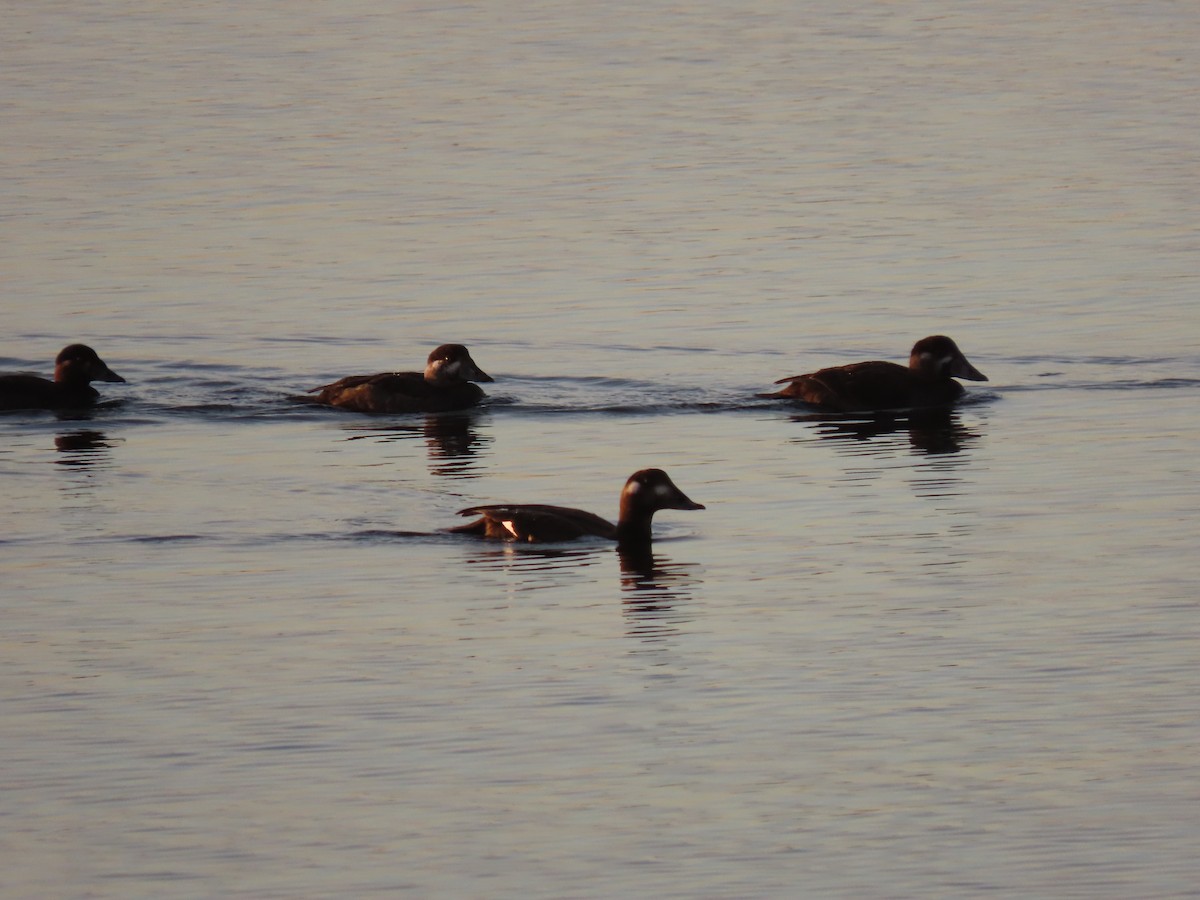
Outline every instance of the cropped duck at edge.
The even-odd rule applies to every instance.
[[[430,352],[424,372],[396,372],[344,377],[336,382],[312,389],[308,393],[317,395],[311,400],[316,403],[354,411],[374,413],[439,412],[464,409],[477,405],[486,395],[474,382],[493,382],[492,378],[476,365],[465,346],[458,344],[444,344]]]
[[[464,533],[492,539],[532,542],[560,542],[590,536],[616,541],[621,548],[650,546],[651,525],[654,513],[662,509],[701,510],[704,506],[691,500],[675,485],[662,469],[639,470],[629,477],[621,492],[618,523],[614,524],[596,514],[573,508],[535,504],[474,506],[458,512],[461,516],[479,515],[478,520],[448,530],[454,533]]]
[[[946,406],[958,400],[965,390],[954,378],[985,382],[988,378],[970,363],[951,338],[939,334],[920,339],[912,348],[908,367],[885,361],[869,361],[826,368],[807,374],[782,378],[774,383],[788,385],[777,392],[759,396],[769,398],[784,398],[802,401],[830,411],[847,412]]]
[[[90,384],[94,381],[125,383],[125,379],[111,370],[91,347],[81,344],[72,344],[64,348],[56,358],[53,380],[29,374],[0,374],[0,410],[83,408],[92,405],[100,395]]]

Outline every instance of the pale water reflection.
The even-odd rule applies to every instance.
[[[56,464],[76,468],[84,468],[107,465],[111,460],[111,450],[115,445],[104,432],[91,430],[79,430],[62,433],[55,436],[54,440],[55,450],[64,455],[55,460]]]
[[[906,413],[882,413],[868,416],[854,415],[833,416],[826,414],[811,413],[791,416],[794,422],[814,425],[819,438],[840,444],[846,453],[854,455],[868,454],[889,455],[902,448],[899,438],[907,438],[907,446],[913,453],[931,455],[956,454],[970,448],[970,444],[980,438],[980,434],[963,423],[959,410],[920,410]],[[806,442],[812,439],[807,436],[796,441]]]
[[[532,546],[508,542],[485,541],[469,536],[453,536],[451,540],[479,546],[470,548],[463,560],[464,564],[488,572],[502,572],[506,577],[506,591],[519,592],[562,589],[568,587],[578,577],[587,574],[584,570],[602,563],[612,550],[610,546],[589,543],[582,547]]]
[[[439,477],[454,478],[476,478],[485,473],[491,436],[479,428],[479,420],[483,413],[443,413],[401,417],[389,417],[392,421],[375,425],[359,422],[345,425],[344,429],[352,433],[348,440],[374,440],[383,442],[406,441],[422,441],[428,455],[430,473]],[[420,424],[410,424],[406,421],[416,418]]]
[[[680,635],[695,615],[696,594],[703,582],[703,569],[698,563],[678,562],[658,548],[667,547],[675,548],[675,543],[662,541],[653,549],[623,550],[619,552],[621,573],[622,607],[629,625],[627,635],[651,645],[661,646],[669,643],[668,638]]]
[[[1193,895],[1200,880],[1198,606],[1200,371],[1197,7],[1167,0],[1088,6],[1048,2],[885,4],[399,4],[9,3],[1,39],[4,368],[40,370],[67,341],[87,340],[124,378],[93,411],[0,416],[0,705],[0,892],[15,897],[1028,897],[1151,898]],[[949,332],[991,380],[945,417],[826,419],[755,396],[780,375],[858,359],[896,359],[919,336]],[[614,515],[621,480],[644,466],[662,466],[707,512],[658,516],[649,558],[629,560],[607,545],[494,546],[442,533],[461,508],[490,497],[534,498]],[[485,406],[469,416],[355,418],[293,402],[321,373],[406,368],[443,341],[465,342],[494,379]]]

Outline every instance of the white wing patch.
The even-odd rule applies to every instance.
[[[505,520],[501,523],[505,528],[505,529],[513,535],[513,537],[519,538],[520,536],[513,521],[509,520]]]

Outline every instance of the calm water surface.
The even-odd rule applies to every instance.
[[[213,1],[175,10],[113,0],[87,8],[51,2],[9,9],[2,45],[4,369],[46,371],[63,344],[86,339],[129,384],[101,386],[107,402],[82,414],[8,413],[0,422],[3,600],[0,891],[5,897],[671,897],[1194,897],[1200,877],[1198,622],[1200,319],[1196,304],[1199,13],[1187,4],[932,3],[913,19],[891,5],[587,4],[252,6]],[[840,361],[904,358],[916,337],[946,331],[991,379],[945,417],[833,418],[755,398],[777,378]],[[612,516],[626,475],[661,465],[706,511],[661,513],[650,558],[622,558],[609,545],[493,546],[441,533],[462,506],[489,501],[561,502]],[[433,344],[461,340],[495,379],[487,406],[464,415],[368,417],[303,407],[292,396],[341,374],[418,367]]]

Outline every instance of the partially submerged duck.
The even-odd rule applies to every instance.
[[[483,390],[471,382],[492,382],[493,378],[481,370],[472,359],[466,347],[460,344],[443,344],[430,353],[424,372],[399,372],[370,375],[348,376],[330,384],[312,389],[308,393],[317,395],[312,402],[354,411],[376,413],[438,412],[464,409],[478,404],[485,396]]]
[[[66,409],[91,406],[100,395],[90,384],[94,381],[125,383],[125,379],[111,370],[91,347],[82,344],[72,344],[64,348],[56,358],[53,380],[29,374],[0,374],[0,410],[43,409]]]
[[[651,541],[651,522],[656,511],[664,509],[697,510],[706,508],[687,497],[661,469],[643,469],[630,476],[621,491],[619,517],[615,525],[602,517],[579,509],[537,504],[475,506],[459,511],[458,515],[481,517],[471,523],[449,529],[453,533],[472,534],[491,539],[533,542],[556,542],[591,536],[615,541],[623,548],[649,545]]]
[[[777,392],[760,396],[799,400],[831,411],[848,412],[944,406],[952,403],[962,396],[964,389],[954,378],[985,382],[988,378],[969,362],[952,339],[942,334],[921,339],[912,347],[908,367],[885,361],[870,361],[826,368],[808,374],[786,377],[774,382],[788,385]]]

